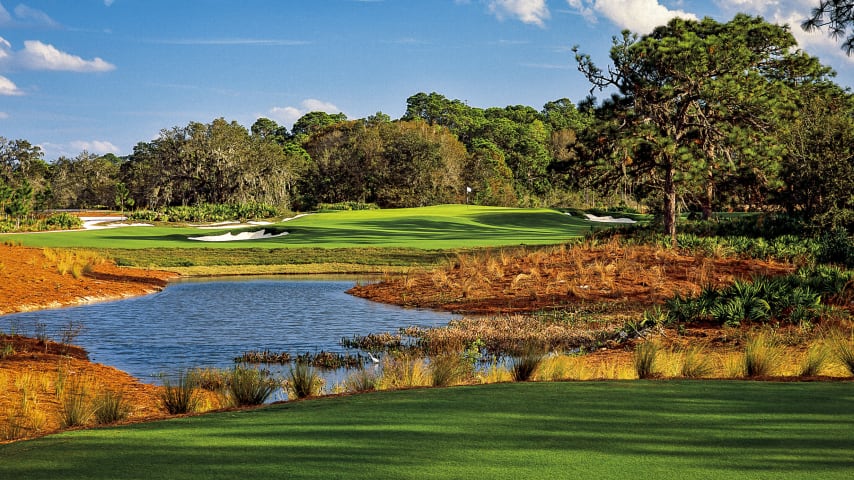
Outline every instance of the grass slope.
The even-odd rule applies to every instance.
[[[375,393],[283,404],[259,410],[216,414],[117,428],[78,431],[0,447],[0,478],[18,479],[41,478],[284,478],[327,479],[331,478],[412,479],[478,478],[506,479],[598,478],[809,479],[851,478],[854,471],[854,383],[762,383],[739,381],[633,381],[577,383],[524,383]]]
[[[203,242],[187,240],[191,236],[212,235],[240,231],[236,229],[202,230],[191,227],[137,227],[69,232],[52,232],[28,234],[0,235],[0,241],[16,241],[26,246],[136,249],[149,248],[198,248],[221,249],[246,248],[332,248],[393,247],[427,249],[446,249],[527,244],[538,245],[559,243],[584,234],[595,226],[590,222],[567,216],[551,209],[524,209],[454,205],[445,205],[421,208],[336,212],[314,214],[272,226],[278,229],[289,231],[289,235],[261,240],[229,242]],[[258,230],[265,227],[254,227],[250,230]]]

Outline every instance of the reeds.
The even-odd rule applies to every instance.
[[[424,360],[418,356],[406,354],[399,354],[395,355],[388,355],[383,358],[383,373],[377,389],[384,389],[382,390],[408,388],[426,386],[431,385],[431,377]]]
[[[90,401],[91,389],[91,380],[75,376],[70,379],[65,386],[63,393],[60,399],[60,425],[64,428],[84,425],[88,423],[95,413]]]
[[[364,368],[360,368],[350,373],[344,382],[344,390],[348,392],[366,392],[376,390],[380,381],[380,377],[375,370],[371,370]]]
[[[463,358],[461,354],[452,352],[448,352],[434,356],[430,358],[430,365],[431,385],[435,387],[443,387],[463,382],[469,379],[472,374],[472,364]]]

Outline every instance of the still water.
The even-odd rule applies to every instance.
[[[356,279],[328,278],[252,277],[240,279],[188,280],[176,282],[157,294],[113,302],[11,315],[0,317],[0,331],[14,330],[33,336],[40,327],[56,340],[74,324],[83,328],[72,343],[85,347],[91,360],[121,369],[145,381],[155,381],[160,374],[169,374],[191,367],[231,367],[234,358],[249,350],[266,350],[296,354],[320,351],[348,352],[338,344],[341,338],[374,332],[394,331],[410,325],[435,326],[447,324],[451,318],[450,314],[425,310],[405,309],[372,302],[349,295],[344,292],[355,285]]]

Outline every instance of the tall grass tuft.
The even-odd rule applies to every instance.
[[[801,367],[799,372],[799,376],[804,377],[811,377],[819,375],[829,358],[829,352],[826,346],[822,344],[811,345],[808,351],[802,362]]]
[[[383,374],[379,386],[380,389],[390,389],[409,388],[423,386],[427,386],[431,384],[431,380],[427,369],[424,360],[414,355],[401,354],[403,355],[391,355],[384,357],[383,366]]]
[[[96,397],[93,402],[95,422],[99,424],[108,424],[113,423],[127,419],[131,412],[131,406],[125,399],[122,393],[109,390],[105,390]]]
[[[161,399],[163,406],[167,412],[174,415],[179,414],[185,414],[195,411],[198,406],[200,399],[196,391],[196,386],[188,372],[184,371],[178,373],[174,382],[167,376],[162,376],[163,384],[163,388],[161,392]]]
[[[240,365],[236,365],[229,373],[228,377],[227,388],[229,397],[235,406],[251,406],[263,404],[279,387],[278,382],[256,369]]]
[[[759,377],[770,376],[774,374],[778,371],[782,361],[782,352],[773,337],[769,334],[763,332],[748,339],[745,347],[744,356],[744,371],[747,377]]]
[[[319,373],[314,368],[309,365],[299,362],[289,369],[289,373],[285,384],[288,395],[293,397],[299,399],[320,395],[322,393],[323,381]]]
[[[377,390],[379,384],[380,378],[376,371],[360,368],[352,373],[344,380],[344,389],[348,392],[365,392]]]
[[[60,425],[64,428],[83,425],[87,424],[95,412],[90,403],[89,381],[78,377],[73,377],[66,385],[62,396],[60,399]]]
[[[456,352],[448,352],[431,357],[430,362],[431,384],[436,387],[442,387],[456,384],[465,381],[472,373],[472,364]]]
[[[527,381],[531,380],[545,357],[545,354],[540,350],[530,346],[526,351],[519,356],[515,357],[510,367],[510,373],[513,381]]]
[[[852,342],[840,336],[833,339],[832,344],[834,355],[838,363],[846,369],[850,374],[854,375],[854,346]]]
[[[711,360],[702,347],[692,347],[686,350],[683,355],[680,371],[681,376],[687,378],[701,378],[710,376],[714,370]]]
[[[643,379],[653,378],[657,376],[656,363],[660,348],[656,342],[650,341],[644,341],[636,346],[633,358],[633,365],[638,378]]]

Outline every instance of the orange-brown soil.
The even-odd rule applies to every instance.
[[[528,312],[557,309],[582,302],[618,302],[643,308],[678,294],[697,293],[705,285],[719,285],[732,282],[736,278],[757,275],[777,275],[794,271],[794,265],[771,261],[702,257],[684,254],[677,251],[646,246],[623,246],[614,241],[600,246],[564,246],[529,252],[523,250],[505,251],[483,256],[460,256],[447,267],[390,279],[380,283],[357,286],[348,292],[354,295],[380,302],[412,307],[432,308],[461,313],[487,314]]]
[[[129,421],[166,415],[159,404],[158,387],[142,383],[126,373],[111,367],[89,362],[85,352],[80,348],[48,341],[0,334],[0,435],[1,442],[8,433],[13,423],[19,424],[19,431],[15,436],[29,436],[56,431],[60,425],[60,402],[57,387],[76,379],[86,383],[91,392],[109,390],[121,393],[132,409]],[[162,271],[121,268],[106,260],[75,254],[68,256],[56,251],[5,245],[0,245],[0,314],[102,301],[152,293],[161,290],[175,274]],[[86,263],[77,267],[76,275],[71,272],[73,262]]]

